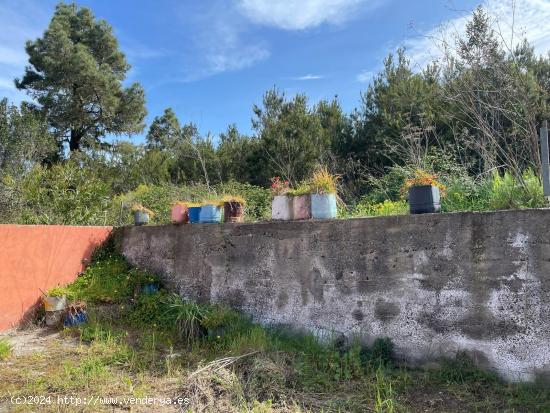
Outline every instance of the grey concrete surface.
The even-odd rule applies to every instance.
[[[267,325],[287,325],[297,329],[305,329],[327,337],[335,335],[350,337],[359,336],[368,343],[378,337],[390,337],[394,343],[397,356],[410,364],[417,365],[456,355],[456,351],[467,351],[481,366],[494,370],[509,380],[529,380],[550,375],[550,210],[519,210],[479,213],[434,214],[323,221],[271,222],[244,224],[125,227],[116,232],[117,244],[130,263],[160,274],[168,286],[185,298],[202,302],[225,303],[250,315],[258,322]]]

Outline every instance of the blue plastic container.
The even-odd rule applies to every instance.
[[[197,223],[199,222],[200,212],[202,207],[198,206],[196,207],[190,207],[188,208],[189,220],[190,223]]]
[[[141,292],[146,295],[151,295],[159,291],[159,288],[157,284],[149,283],[150,284],[146,284],[141,288]]]
[[[311,194],[311,210],[313,219],[332,219],[336,218],[337,213],[336,196],[335,194]]]
[[[86,323],[88,318],[87,319],[87,314],[84,312],[79,312],[75,314],[68,313],[64,321],[64,326],[69,327],[71,327]]]
[[[199,223],[220,223],[222,215],[221,212],[222,208],[220,206],[212,205],[205,205],[201,207],[199,218]]]

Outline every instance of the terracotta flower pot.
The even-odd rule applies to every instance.
[[[171,214],[172,223],[177,224],[189,223],[189,214],[188,207],[185,205],[181,204],[177,204],[172,207]]]
[[[234,201],[224,202],[224,222],[229,223],[242,222],[244,217],[244,209],[243,205],[239,202]]]
[[[311,218],[311,198],[310,194],[303,194],[305,195],[294,196],[292,200],[293,220],[303,220]]]

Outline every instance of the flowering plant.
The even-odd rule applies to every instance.
[[[406,180],[402,188],[403,195],[410,187],[415,186],[420,186],[429,185],[438,187],[442,196],[443,196],[446,188],[442,183],[437,180],[437,175],[429,173],[418,168],[415,172],[413,177]]]
[[[275,177],[271,178],[271,184],[270,189],[272,193],[274,196],[286,194],[290,189],[289,182],[288,180],[283,181],[278,177]]]

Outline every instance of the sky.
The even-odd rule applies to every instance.
[[[242,133],[251,133],[252,104],[260,104],[265,91],[275,86],[290,97],[297,93],[306,93],[312,103],[337,96],[344,110],[350,111],[359,106],[361,93],[380,69],[384,58],[399,47],[405,47],[415,69],[419,70],[441,52],[436,45],[438,39],[450,39],[454,34],[463,32],[467,17],[478,4],[483,4],[491,14],[495,26],[507,44],[516,43],[520,37],[526,36],[540,54],[550,50],[550,32],[542,22],[550,22],[550,0],[164,0],[82,0],[77,3],[92,9],[97,18],[105,19],[112,25],[121,47],[132,67],[126,82],[139,82],[145,89],[149,123],[168,107],[172,107],[182,123],[194,122],[202,133],[211,132],[215,137],[234,122]],[[40,36],[48,25],[57,1],[45,0],[0,0],[0,97],[5,96],[16,103],[29,98],[14,88],[13,79],[22,76],[27,59],[24,49],[25,41]],[[132,137],[137,144],[143,140],[143,134]]]

